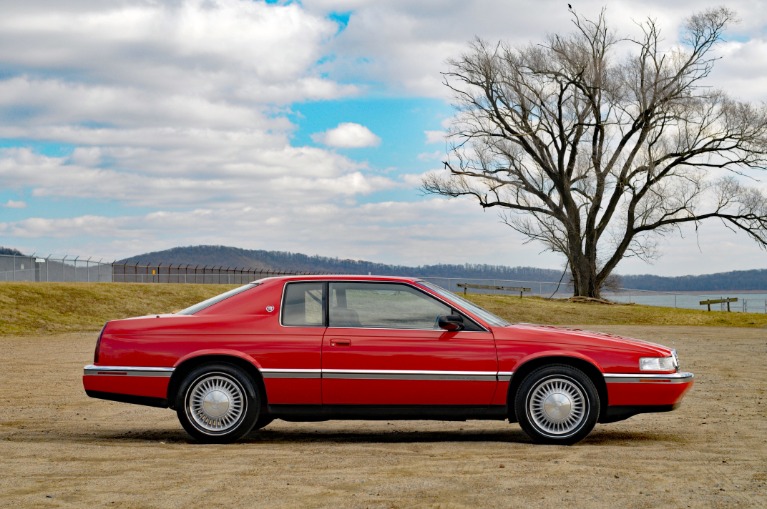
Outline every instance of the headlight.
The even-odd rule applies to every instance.
[[[675,350],[670,357],[658,358],[660,357],[648,357],[640,358],[639,363],[639,367],[640,371],[676,371],[678,368],[678,362]]]

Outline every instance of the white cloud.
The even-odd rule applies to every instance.
[[[98,149],[78,150],[69,157],[51,157],[37,154],[28,149],[0,149],[0,181],[9,188],[30,187],[34,197],[58,197],[113,201],[131,206],[152,207],[186,207],[203,204],[249,203],[258,202],[279,210],[287,202],[311,204],[343,197],[353,197],[396,187],[397,183],[391,179],[367,174],[362,166],[338,155],[311,148],[287,148],[258,154],[241,147],[229,160],[220,155],[214,172],[206,167],[204,150],[199,155],[203,163],[197,168],[195,163],[175,171],[172,166],[173,153],[157,154],[158,161],[139,171],[124,171],[100,166],[103,159],[119,159],[118,153]],[[188,150],[179,157],[195,156],[196,152]],[[129,161],[133,154],[127,153],[121,162]],[[167,160],[169,167],[162,165]]]
[[[325,132],[313,134],[312,139],[316,142],[335,148],[360,148],[376,146],[380,144],[380,138],[373,133],[365,126],[355,123],[341,123],[336,127]]]
[[[446,60],[460,57],[467,49],[467,43],[478,36],[491,42],[503,40],[515,45],[543,42],[546,34],[563,34],[574,30],[566,2],[559,0],[542,0],[534,2],[499,0],[468,1],[456,0],[390,0],[383,2],[376,0],[305,0],[302,4],[311,12],[352,11],[347,28],[330,43],[337,58],[327,66],[339,79],[353,77],[386,83],[393,89],[435,97],[450,98],[450,92],[442,83],[441,73],[447,70]],[[582,0],[573,4],[580,15],[594,19],[605,6],[608,21],[620,36],[636,35],[639,29],[635,24],[651,17],[658,22],[664,44],[675,44],[684,20],[693,13],[722,5],[720,0],[683,0],[672,2],[664,0],[650,0],[643,2],[606,2],[602,0]],[[763,32],[767,23],[767,14],[750,0],[729,0],[726,5],[740,16],[740,22],[731,26],[729,32],[732,37]],[[752,76],[767,76],[767,61],[761,57],[752,60]],[[742,86],[755,93],[761,90],[758,83],[750,84],[743,82]]]
[[[12,200],[8,200],[3,206],[7,208],[18,209],[23,209],[27,207],[27,206],[26,202],[22,201]]]
[[[445,153],[442,151],[434,151],[427,153],[421,153],[417,156],[419,160],[424,161],[443,160],[445,157]]]
[[[444,143],[446,139],[448,133],[445,131],[440,131],[430,130],[424,132],[426,139],[426,143],[430,144],[439,143]]]

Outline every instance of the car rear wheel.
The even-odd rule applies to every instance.
[[[212,364],[198,367],[186,376],[177,395],[176,407],[179,420],[186,431],[197,441],[205,443],[227,443],[235,441],[243,437],[252,430],[258,420],[260,407],[259,394],[250,378],[238,368],[227,364]]]
[[[587,436],[595,426],[600,412],[600,402],[597,390],[591,379],[583,372],[569,365],[551,365],[539,368],[527,375],[519,387],[515,399],[515,411],[521,427],[535,442],[566,445],[574,444]]]

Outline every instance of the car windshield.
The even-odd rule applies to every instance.
[[[510,323],[458,295],[430,282],[420,281],[420,283],[435,292],[439,295],[448,300],[452,300],[493,326],[503,327],[511,325]]]
[[[221,294],[191,306],[176,313],[182,315],[192,315],[200,311],[220,302],[233,296],[248,290],[260,284],[259,282],[253,282]]]

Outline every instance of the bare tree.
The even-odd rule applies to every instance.
[[[619,38],[608,28],[604,9],[596,21],[572,13],[575,30],[570,36],[549,36],[546,44],[518,48],[476,40],[460,59],[451,60],[443,81],[454,93],[458,114],[451,130],[452,148],[444,171],[431,173],[422,181],[425,191],[453,197],[472,196],[485,208],[500,207],[503,221],[518,232],[567,257],[577,296],[597,297],[611,272],[624,257],[635,256],[648,261],[657,256],[658,237],[679,230],[682,224],[717,218],[767,247],[767,198],[749,179],[765,169],[767,141],[767,107],[736,101],[723,92],[702,86],[717,59],[711,53],[735,13],[723,7],[693,15],[686,22],[683,43],[664,50],[657,23],[651,19],[637,24],[639,38]]]

